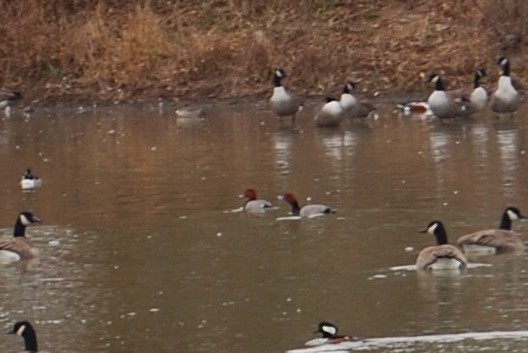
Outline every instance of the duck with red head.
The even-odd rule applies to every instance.
[[[257,195],[254,189],[249,188],[244,191],[244,193],[238,197],[246,199],[246,201],[243,207],[244,211],[255,213],[263,213],[268,208],[272,207],[271,203],[265,200],[257,199]]]
[[[278,196],[278,199],[285,201],[291,205],[291,214],[294,216],[299,216],[303,218],[311,218],[321,216],[327,214],[335,213],[337,211],[328,206],[320,204],[315,204],[305,205],[304,207],[300,207],[298,202],[294,195],[290,193],[285,193]]]

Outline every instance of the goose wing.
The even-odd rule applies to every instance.
[[[514,246],[518,244],[522,245],[522,241],[519,237],[520,234],[512,231],[507,230],[495,229],[488,229],[472,233],[461,236],[458,240],[458,245],[471,244],[475,244],[499,248],[506,248]]]
[[[439,259],[442,258],[450,258],[455,259],[461,262],[464,269],[466,267],[468,262],[465,256],[460,249],[452,245],[448,244],[443,245],[429,246],[420,251],[417,259],[416,264],[419,269],[424,269],[431,265]]]
[[[31,243],[27,238],[23,237],[11,237],[7,238],[0,238],[0,250],[3,250],[13,252],[17,254],[22,258],[30,258],[35,256],[35,253],[31,247]]]

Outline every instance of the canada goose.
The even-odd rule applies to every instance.
[[[318,329],[313,333],[321,333],[324,340],[320,344],[335,344],[348,341],[361,341],[361,339],[357,337],[353,336],[343,335],[338,335],[338,327],[334,324],[327,321],[323,321],[318,324]]]
[[[372,104],[365,102],[359,101],[352,93],[356,86],[354,82],[350,81],[345,84],[340,99],[340,103],[342,107],[344,112],[344,116],[352,118],[366,118],[375,108]]]
[[[243,210],[250,212],[260,213],[265,211],[266,207],[267,208],[273,207],[271,203],[265,200],[257,199],[257,195],[254,189],[249,188],[244,191],[245,192],[238,197],[243,198],[247,200],[246,201],[243,207]]]
[[[434,91],[430,95],[427,102],[434,115],[441,119],[454,118],[468,114],[463,112],[468,109],[466,105],[455,101],[451,95],[447,93],[440,75],[433,73],[430,76],[428,81],[434,84]]]
[[[505,57],[501,57],[497,63],[502,68],[502,73],[498,81],[497,88],[492,95],[491,102],[491,107],[492,111],[498,114],[505,113],[512,113],[516,111],[520,103],[520,95],[514,87],[510,75],[510,65],[509,60]]]
[[[21,187],[25,190],[29,189],[33,189],[41,185],[41,181],[42,182],[40,178],[32,174],[31,170],[28,167],[25,172],[20,182]]]
[[[471,105],[475,111],[480,111],[484,109],[486,105],[488,100],[488,96],[487,92],[484,87],[480,86],[480,80],[487,75],[484,69],[477,69],[474,75],[473,86],[474,84],[473,90],[470,95],[469,100]]]
[[[490,229],[479,231],[461,236],[458,240],[458,243],[466,253],[494,254],[498,252],[517,251],[524,249],[524,244],[519,235],[511,230],[513,220],[523,219],[526,218],[517,207],[508,207],[503,213],[501,217],[501,221],[498,229]]]
[[[32,325],[27,321],[18,321],[11,327],[6,331],[6,334],[15,334],[19,336],[23,337],[25,346],[24,352],[33,353],[38,352],[38,347],[36,333]]]
[[[294,195],[290,193],[285,193],[278,196],[278,199],[282,200],[290,204],[292,209],[291,210],[292,215],[297,216],[310,218],[320,216],[326,214],[335,213],[335,210],[325,205],[319,204],[315,204],[307,205],[301,208],[298,203]]]
[[[297,96],[287,91],[285,87],[282,84],[282,79],[286,77],[286,72],[282,69],[279,68],[275,70],[273,77],[273,84],[274,86],[273,93],[269,101],[272,111],[276,114],[279,119],[283,117],[292,116],[292,122],[295,122],[296,115],[303,107],[303,103],[301,99]]]
[[[421,250],[416,261],[417,270],[447,270],[462,269],[466,268],[468,262],[464,254],[455,246],[448,244],[447,233],[441,221],[433,221],[423,230],[419,233],[428,233],[436,237],[437,245],[427,247]]]
[[[15,102],[21,99],[22,97],[21,93],[20,92],[3,89],[0,89],[0,109],[4,109],[9,106],[10,106]]]
[[[30,212],[21,212],[17,218],[14,227],[13,237],[6,237],[0,238],[0,259],[7,261],[16,261],[22,259],[32,258],[38,255],[38,250],[32,247],[30,240],[25,235],[25,230],[27,226],[37,222],[41,222],[42,221]]]
[[[343,110],[341,104],[335,99],[331,97],[326,97],[326,103],[319,109],[314,118],[314,121],[317,127],[335,127],[339,125],[343,117]]]

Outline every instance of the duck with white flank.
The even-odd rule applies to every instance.
[[[286,72],[282,69],[279,68],[274,71],[273,80],[274,90],[273,88],[273,93],[269,101],[272,111],[276,114],[279,119],[290,116],[292,117],[292,122],[295,123],[296,114],[304,107],[301,98],[288,91],[282,84],[282,79],[286,77]]]
[[[338,127],[343,117],[343,110],[341,104],[336,99],[331,97],[327,97],[326,102],[317,112],[314,118],[315,125],[319,127]]]
[[[502,73],[499,78],[497,88],[492,95],[491,102],[491,110],[497,114],[501,114],[514,113],[517,109],[520,103],[520,95],[514,87],[510,75],[510,62],[506,57],[502,57],[498,60],[497,64],[501,67]]]
[[[479,231],[461,236],[458,240],[458,244],[460,245],[466,254],[492,254],[511,251],[522,251],[524,248],[524,244],[518,233],[512,231],[512,222],[516,220],[524,219],[526,218],[517,207],[509,207],[502,213],[500,224],[498,229],[490,229]]]
[[[242,209],[248,212],[260,213],[265,212],[266,209],[272,207],[271,203],[265,200],[257,199],[257,195],[255,189],[249,188],[244,191],[245,192],[238,197],[247,199]]]
[[[435,236],[438,245],[427,247],[421,250],[416,261],[417,270],[445,270],[466,269],[468,262],[464,254],[455,246],[448,244],[447,234],[443,224],[439,221],[433,221],[423,230],[419,232],[424,233],[428,233]]]
[[[38,255],[38,250],[32,246],[31,242],[25,235],[26,226],[42,221],[30,212],[23,212],[18,215],[14,227],[13,237],[6,237],[0,238],[0,262],[8,262],[32,258]]]
[[[344,342],[350,342],[361,341],[362,339],[354,336],[346,335],[338,335],[338,327],[334,324],[327,321],[323,321],[318,324],[317,330],[313,333],[321,333],[322,337],[319,339],[310,340],[305,344],[311,346],[326,344],[338,344]]]
[[[319,204],[315,204],[305,205],[302,209],[299,205],[297,200],[293,194],[289,193],[285,193],[278,196],[279,199],[285,201],[291,205],[291,215],[296,216],[311,218],[321,216],[327,214],[335,213],[335,210],[325,205]]]
[[[32,189],[33,189],[40,186],[42,182],[40,178],[32,174],[31,170],[28,167],[25,172],[20,182],[21,187],[25,190]]]

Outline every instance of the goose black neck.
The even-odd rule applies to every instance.
[[[38,352],[38,347],[36,334],[33,328],[27,326],[22,335],[24,339],[25,347],[25,351],[34,353]]]
[[[279,75],[274,75],[273,80],[273,85],[276,87],[281,87],[282,85],[281,83],[282,77],[278,76]]]
[[[296,216],[298,216],[300,213],[300,207],[297,201],[295,201],[291,204],[292,208],[292,214]]]
[[[504,212],[502,216],[501,221],[499,228],[500,229],[507,230],[511,230],[512,224],[512,222],[507,212]]]
[[[435,83],[435,90],[442,91],[446,90],[445,89],[442,79],[439,77],[437,81]]]
[[[14,231],[13,236],[16,237],[23,237],[25,236],[25,232],[26,226],[24,226],[21,222],[19,218],[18,217],[14,227]]]
[[[510,76],[510,66],[509,62],[506,62],[502,67],[502,75],[505,76]]]
[[[474,88],[476,88],[480,87],[480,77],[479,73],[475,73],[474,80]]]
[[[448,244],[448,240],[446,231],[443,225],[441,224],[440,223],[436,229],[435,228],[434,234],[436,238],[438,246],[439,245],[441,245]]]

